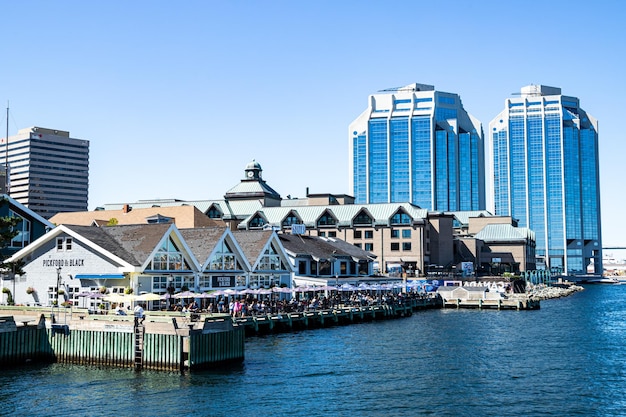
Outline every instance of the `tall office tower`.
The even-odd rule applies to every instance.
[[[0,144],[0,157],[3,163],[8,163],[8,173],[9,195],[14,199],[46,219],[59,212],[87,211],[88,202],[89,141],[70,138],[69,132],[38,127],[32,127],[19,130],[17,135],[8,138],[8,155],[7,151],[7,142],[3,140]]]
[[[535,231],[537,266],[571,275],[586,274],[589,264],[596,275],[602,273],[598,132],[598,121],[580,108],[579,98],[561,95],[561,89],[539,85],[531,85],[522,88],[520,97],[505,99],[505,109],[489,123],[492,152],[491,159],[492,176],[490,180],[494,195],[494,214],[511,216],[519,220],[519,226],[527,227]]]
[[[369,96],[368,108],[349,126],[350,179],[356,203],[391,203],[410,202],[425,209],[443,211],[481,210],[485,208],[484,139],[481,123],[465,111],[457,94],[435,91],[434,85],[412,84],[404,87],[385,90]]]

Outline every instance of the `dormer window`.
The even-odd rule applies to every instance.
[[[214,219],[218,219],[222,217],[222,213],[214,206],[211,206],[207,213],[208,217]]]
[[[321,216],[317,223],[319,227],[320,226],[335,226],[336,224],[336,220],[331,216],[327,213],[326,213],[322,216]]]
[[[253,217],[250,222],[249,225],[250,228],[262,228],[266,223],[266,222],[262,217],[257,215],[258,216]]]
[[[353,225],[366,225],[371,226],[373,221],[372,219],[368,214],[364,212],[360,212],[354,219],[353,221]]]
[[[399,212],[392,216],[391,220],[391,224],[397,225],[398,224],[411,224],[412,219],[409,215],[403,212]]]
[[[294,224],[300,224],[300,220],[292,213],[289,215],[283,220],[282,225],[283,227],[287,227],[287,228]]]
[[[155,224],[170,223],[172,222],[172,218],[164,216],[157,214],[158,215],[151,216],[146,218],[147,223],[150,224]]]

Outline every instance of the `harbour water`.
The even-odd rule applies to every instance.
[[[265,416],[269,415],[312,416],[342,415],[405,416],[626,416],[626,286],[596,285],[562,299],[542,301],[540,311],[455,310],[420,311],[408,318],[249,338],[246,342],[246,359],[242,364],[216,370],[182,374],[62,365],[35,366],[0,371],[0,415],[63,416]]]

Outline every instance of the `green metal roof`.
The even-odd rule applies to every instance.
[[[326,213],[337,219],[337,225],[341,227],[351,227],[354,219],[362,210],[373,218],[372,225],[389,225],[391,217],[401,209],[405,212],[415,221],[421,221],[427,217],[428,211],[409,203],[385,203],[383,204],[369,204],[328,205],[296,207],[264,207],[251,215],[239,224],[239,228],[246,228],[251,219],[258,213],[264,217],[271,226],[281,227],[283,220],[292,212],[300,219],[305,226],[313,228],[316,227],[316,223],[321,216]]]
[[[504,242],[511,241],[530,240],[535,241],[535,235],[533,231],[527,228],[523,228],[515,227],[509,224],[488,224],[480,232],[475,235],[475,238],[487,242]]]

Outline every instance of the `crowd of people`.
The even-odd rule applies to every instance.
[[[222,313],[227,313],[234,317],[258,316],[259,315],[324,310],[343,307],[355,306],[398,305],[403,303],[408,298],[423,298],[429,295],[411,292],[407,293],[384,293],[356,292],[349,293],[335,292],[328,296],[321,294],[313,294],[312,296],[294,297],[287,299],[245,297],[245,298],[222,297],[208,304],[205,309],[198,309],[193,312]],[[183,305],[180,311],[192,311],[189,306]]]

